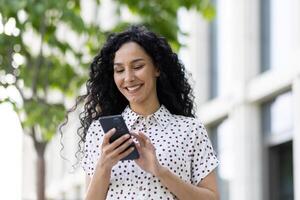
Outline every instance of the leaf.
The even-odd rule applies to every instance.
[[[211,4],[208,5],[208,6],[202,9],[202,13],[205,18],[211,21],[212,20],[213,20],[216,14],[216,12],[215,7]]]

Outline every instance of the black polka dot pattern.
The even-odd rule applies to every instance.
[[[162,165],[166,167],[183,180],[188,183],[196,185],[218,165],[218,161],[215,153],[212,147],[205,128],[201,122],[194,118],[186,117],[177,115],[173,115],[162,105],[159,110],[149,116],[145,117],[141,116],[134,112],[127,106],[122,115],[128,127],[131,132],[136,132],[140,131],[146,134],[151,140],[156,149],[157,158]],[[151,199],[155,200],[160,199],[168,199],[172,200],[177,199],[175,195],[170,192],[156,177],[144,171],[137,166],[134,161],[119,161],[112,169],[110,185],[108,190],[107,199],[111,200],[120,199]],[[85,153],[82,163],[82,167],[89,176],[93,176],[95,165],[101,154],[101,146],[104,133],[98,120],[95,120],[91,125],[86,136]]]

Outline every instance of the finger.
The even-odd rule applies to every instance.
[[[151,142],[150,139],[147,139],[146,141],[146,145],[144,146],[146,146],[152,149],[152,150],[156,150],[154,146]]]
[[[134,147],[130,147],[130,148],[123,152],[119,154],[118,153],[117,159],[120,160],[123,158],[124,158],[130,154],[134,149]]]
[[[140,135],[135,133],[131,133],[138,141],[141,146],[145,146],[145,141]]]
[[[124,142],[130,138],[130,136],[131,135],[128,134],[124,135],[116,140],[112,143],[111,144],[109,148],[112,150],[116,149],[116,148],[122,144]]]
[[[142,155],[142,150],[140,144],[135,144],[135,145],[140,156]]]
[[[116,131],[116,130],[117,129],[113,128],[111,129],[106,133],[105,134],[103,138],[102,146],[107,145],[109,144],[109,140],[111,137]]]
[[[144,139],[142,140],[145,140],[145,143],[147,139],[151,140],[144,134],[145,133],[139,132],[139,136],[142,138]]]
[[[151,145],[152,147],[152,144],[150,138],[145,135],[144,133],[140,132],[139,133],[140,136],[144,142],[145,145]]]
[[[144,133],[140,132],[139,131],[139,136],[143,139],[145,146],[150,148],[154,150],[155,150],[155,148],[151,141],[149,137],[147,137]]]
[[[128,140],[120,146],[118,147],[113,151],[113,155],[112,156],[118,155],[127,149],[129,146],[130,145],[133,143],[133,139],[130,139]]]

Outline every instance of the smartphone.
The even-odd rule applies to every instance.
[[[123,115],[109,115],[111,116],[107,116],[101,117],[99,119],[100,123],[104,132],[107,133],[110,129],[115,128],[116,130],[116,131],[111,137],[109,141],[111,143],[126,134],[130,134],[128,129],[122,116]],[[134,147],[134,150],[127,156],[121,159],[122,160],[133,160],[139,158],[139,154],[135,145],[133,141],[132,145],[131,143],[126,150],[132,147]]]

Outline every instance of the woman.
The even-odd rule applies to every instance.
[[[87,174],[86,178],[87,186],[86,200],[119,199],[196,199],[215,200],[219,198],[216,181],[215,169],[218,163],[204,127],[194,116],[192,90],[187,80],[184,67],[165,39],[141,26],[132,26],[127,31],[109,36],[99,54],[94,59],[91,65],[90,77],[87,83],[87,101],[85,105],[84,116],[81,120],[84,128],[82,139],[85,143],[82,165]],[[109,144],[109,139],[114,133],[114,129],[104,133],[99,122],[99,116],[122,114],[132,136],[128,134]],[[132,152],[132,148],[126,149],[134,141],[140,155],[138,159],[134,160],[119,161]]]

